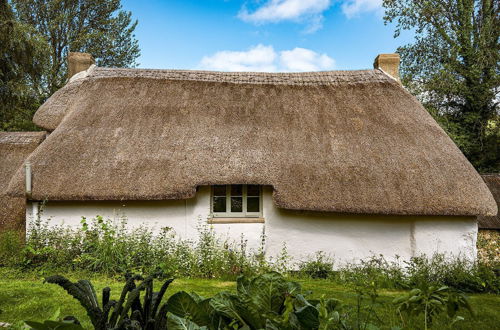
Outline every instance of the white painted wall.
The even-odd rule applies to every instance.
[[[256,249],[260,247],[262,231],[265,231],[266,240],[265,249],[267,257],[279,256],[285,243],[288,254],[298,261],[308,258],[318,251],[322,251],[334,258],[338,265],[347,262],[357,262],[361,259],[382,254],[390,261],[397,256],[404,260],[414,256],[424,254],[431,255],[437,252],[467,258],[471,260],[475,259],[476,253],[477,224],[474,217],[412,216],[355,215],[283,210],[276,207],[272,200],[272,187],[264,187],[263,196],[263,214],[266,224],[212,224],[214,230],[224,238],[240,241],[242,234],[247,241],[249,248]],[[210,187],[200,187],[195,198],[187,200],[168,201],[48,202],[44,207],[41,218],[50,220],[51,225],[80,226],[81,217],[93,218],[97,215],[112,219],[126,218],[131,229],[144,225],[149,226],[158,234],[162,227],[170,227],[182,238],[195,240],[197,236],[197,226],[207,220],[210,215]],[[33,217],[34,205],[28,204],[27,213],[28,223]]]
[[[183,200],[147,201],[76,201],[72,202],[50,201],[44,205],[40,216],[43,221],[49,220],[49,224],[77,228],[81,227],[81,218],[86,217],[89,221],[97,215],[114,220],[118,220],[126,218],[128,227],[132,230],[141,226],[149,226],[155,233],[159,233],[163,227],[170,227],[183,239],[196,240],[198,235],[198,227],[207,221],[210,215],[210,187],[200,187],[195,198]],[[242,234],[248,243],[248,248],[259,249],[264,225],[256,223],[251,224],[217,224],[211,225],[221,238],[235,240],[240,243]],[[27,229],[36,212],[36,203],[28,203],[27,210]]]

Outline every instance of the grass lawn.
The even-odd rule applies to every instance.
[[[92,328],[83,308],[59,286],[50,284],[43,284],[43,276],[31,273],[24,274],[0,268],[0,316],[0,322],[14,323],[24,320],[44,320],[50,317],[60,307],[61,316],[72,315],[77,317],[85,328]],[[462,313],[466,320],[457,325],[456,329],[500,329],[500,295],[475,294],[470,296],[471,302],[477,314],[474,319],[466,313]],[[235,291],[235,283],[231,281],[192,279],[176,279],[167,292],[167,297],[180,290],[189,291],[194,291],[201,295],[209,297],[223,290]],[[327,280],[299,280],[305,290],[312,290],[312,297],[319,297],[323,295],[340,299],[346,303],[352,303],[356,302],[356,296],[351,289],[333,283]],[[117,299],[123,286],[123,280],[95,275],[71,274],[62,274],[73,280],[83,278],[90,279],[94,285],[99,295],[101,290],[106,286],[110,286],[112,298]],[[378,307],[377,312],[379,316],[389,328],[397,321],[394,311],[387,305]],[[390,302],[396,296],[401,295],[403,291],[394,291],[380,290],[380,302]],[[438,323],[435,328],[443,328]],[[156,286],[160,286],[160,282],[156,281]]]

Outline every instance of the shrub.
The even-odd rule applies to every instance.
[[[500,279],[498,271],[498,263],[486,263],[481,260],[473,262],[459,258],[452,258],[441,254],[437,254],[429,258],[425,256],[415,257],[401,263],[397,260],[390,262],[386,260],[381,256],[373,257],[356,264],[345,265],[336,272],[337,276],[335,280],[344,283],[375,283],[379,288],[406,289],[431,284],[435,286],[445,286],[465,292],[480,292],[500,293]]]
[[[32,268],[50,270],[65,269],[69,267],[73,270],[85,270],[104,273],[109,275],[124,274],[128,272],[151,273],[160,270],[167,276],[197,277],[206,278],[235,278],[241,274],[255,274],[270,267],[263,259],[260,251],[248,251],[243,236],[240,242],[235,242],[224,240],[217,236],[211,226],[201,223],[198,227],[198,239],[194,241],[180,239],[170,228],[162,228],[160,233],[155,235],[149,227],[138,227],[131,231],[127,230],[126,219],[115,221],[98,216],[92,219],[82,218],[80,228],[74,229],[58,226],[50,227],[48,223],[37,220],[29,228],[27,241],[22,253],[22,262],[12,262],[26,269]]]
[[[436,286],[446,286],[466,292],[485,292],[500,293],[499,263],[494,260],[471,262],[458,258],[453,259],[442,255],[415,257],[407,261],[394,260],[389,262],[382,256],[374,256],[358,263],[345,265],[334,269],[334,260],[320,252],[308,260],[295,265],[284,244],[280,254],[272,259],[264,258],[264,248],[249,251],[244,236],[238,242],[223,240],[215,234],[213,227],[200,220],[197,240],[180,239],[170,227],[162,228],[159,234],[154,234],[149,227],[136,227],[133,231],[127,230],[127,219],[110,220],[98,216],[92,219],[82,218],[81,226],[75,229],[59,226],[51,226],[37,218],[30,226],[26,243],[14,232],[3,233],[0,242],[0,264],[27,270],[31,269],[49,272],[74,270],[96,272],[114,275],[130,272],[145,274],[160,271],[168,277],[187,277],[233,279],[242,274],[250,276],[275,270],[290,275],[306,278],[323,278],[343,284],[355,284],[372,283],[382,288],[406,289],[419,286],[423,283],[430,283]]]
[[[420,287],[429,283],[438,286],[444,285],[466,292],[485,292],[500,293],[500,279],[496,273],[493,265],[487,264],[480,260],[474,263],[460,258],[450,259],[438,254],[431,258],[421,257],[415,257],[406,263],[407,279],[404,287]]]
[[[397,298],[392,302],[397,305],[397,311],[401,316],[404,327],[410,323],[412,317],[422,315],[424,320],[424,329],[431,327],[435,318],[444,313],[449,319],[448,324],[452,325],[465,318],[456,314],[461,309],[465,309],[469,311],[472,316],[473,312],[466,296],[460,293],[451,290],[446,286],[439,287],[423,284],[420,288],[413,289],[406,295]],[[403,316],[406,315],[406,321]]]
[[[325,279],[334,275],[333,269],[334,265],[333,259],[327,256],[326,256],[324,252],[317,252],[314,257],[309,260],[301,262],[299,265],[299,270],[298,272],[300,275],[316,279]]]
[[[13,266],[19,264],[22,260],[22,251],[24,244],[23,235],[19,231],[11,230],[7,230],[5,231],[0,231],[0,266]]]

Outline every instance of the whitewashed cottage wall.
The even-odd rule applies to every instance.
[[[423,254],[431,255],[437,252],[474,260],[476,256],[477,223],[475,217],[355,215],[284,210],[276,207],[272,200],[272,187],[265,187],[263,193],[263,215],[266,224],[255,223],[215,224],[211,225],[217,234],[239,242],[242,234],[247,241],[249,248],[256,249],[261,245],[263,232],[265,232],[265,249],[267,257],[273,257],[280,254],[285,243],[288,253],[296,260],[308,258],[318,251],[322,251],[334,258],[338,265],[347,262],[357,262],[361,259],[376,255],[383,255],[391,261],[398,256],[404,261],[412,256]],[[142,225],[150,226],[155,233],[159,233],[162,227],[170,227],[182,238],[195,240],[198,232],[197,227],[210,217],[210,187],[200,187],[195,198],[186,200],[157,201],[59,202],[47,202],[40,216],[42,220],[49,220],[51,225],[62,225],[79,228],[82,215],[89,219],[98,215],[112,219],[118,219],[126,217],[130,230]],[[27,212],[27,221],[28,225],[35,215],[38,203],[28,203]]]

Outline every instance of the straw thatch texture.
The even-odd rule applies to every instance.
[[[194,196],[197,185],[248,183],[273,185],[275,202],[280,208],[359,213],[455,215],[496,214],[496,203],[481,178],[455,145],[419,103],[393,79],[378,70],[283,74],[255,73],[237,73],[95,68],[84,78],[76,79],[51,97],[36,114],[35,123],[54,131],[30,157],[33,173],[33,197],[37,199],[64,200],[139,200],[188,198]],[[23,181],[23,174],[20,170],[11,185],[13,189]]]
[[[15,173],[22,165],[28,156],[43,140],[46,134],[45,132],[0,132],[0,230],[8,227],[16,229],[23,226],[25,217],[25,200],[24,196],[20,197],[14,197],[7,195],[7,187],[12,177]],[[24,191],[21,186],[21,190],[17,192],[22,195]]]
[[[497,205],[500,205],[500,172],[495,174],[483,174],[481,175],[483,179],[492,193],[496,201]],[[495,216],[478,216],[478,223],[479,229],[491,229],[500,230],[500,213]]]

